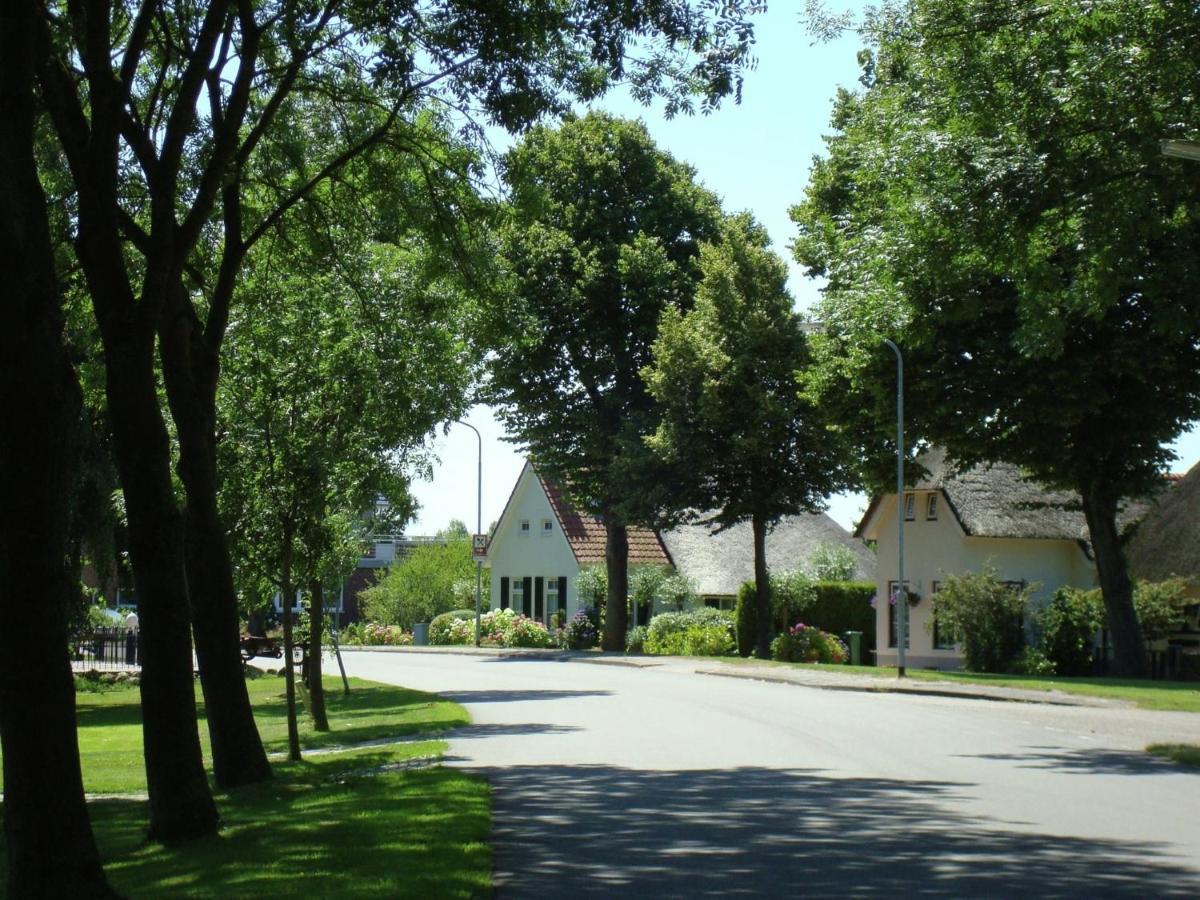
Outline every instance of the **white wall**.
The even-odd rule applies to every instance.
[[[909,610],[909,641],[905,664],[915,667],[956,668],[962,664],[958,651],[934,649],[931,625],[933,581],[944,581],[946,575],[980,571],[987,565],[995,569],[1000,580],[1028,582],[1033,587],[1032,604],[1044,603],[1063,584],[1087,588],[1095,586],[1094,570],[1077,541],[1055,540],[982,538],[966,536],[943,496],[939,495],[937,521],[926,520],[927,492],[916,491],[915,519],[905,522],[905,577],[911,590],[922,596],[920,602]],[[887,587],[897,576],[896,502],[891,496],[882,502],[877,514],[877,582],[876,609],[877,659],[880,665],[896,665],[897,649],[888,647],[889,633]]]
[[[544,577],[548,586],[550,579],[568,578],[567,614],[569,618],[578,608],[576,585],[578,566],[565,536],[531,467],[527,465],[522,472],[512,498],[499,523],[490,545],[487,565],[492,569],[490,598],[492,610],[500,607],[500,578],[508,577],[511,584],[525,577]],[[523,521],[529,522],[529,533],[522,534],[520,526]],[[546,619],[553,612],[546,603]],[[551,528],[548,533],[542,526],[550,522]]]

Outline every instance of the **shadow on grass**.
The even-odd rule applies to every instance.
[[[272,784],[240,789],[219,800],[224,826],[220,835],[175,847],[147,844],[145,803],[104,801],[89,806],[111,885],[128,897],[183,896],[287,896],[301,888],[307,897],[477,896],[485,893],[490,869],[487,786],[464,773],[440,768],[367,777],[338,777],[350,761],[326,760],[279,768],[284,777]],[[357,771],[392,761],[390,754],[358,753],[351,762]]]
[[[1200,891],[1199,873],[1167,857],[1168,849],[1155,844],[1008,831],[989,819],[956,813],[952,805],[966,786],[938,781],[914,782],[883,779],[831,779],[809,770],[783,771],[750,767],[721,771],[640,771],[602,766],[481,769],[493,785],[497,890],[504,897],[576,897],[582,895],[694,897],[835,895],[1012,896],[1196,896]]]
[[[139,694],[134,691],[127,702],[85,706],[77,704],[76,716],[78,728],[91,728],[115,726],[141,726],[142,718]]]

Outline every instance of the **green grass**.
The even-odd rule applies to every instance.
[[[939,671],[909,668],[906,676],[917,681],[944,681],[1015,688],[1032,691],[1052,691],[1128,701],[1143,709],[1165,711],[1200,712],[1200,685],[1195,682],[1180,682],[1090,677],[995,675],[954,671]],[[798,663],[787,663],[736,658],[722,658],[720,662],[765,666],[780,666],[878,678],[896,678],[895,667],[839,666]]]
[[[339,680],[326,683],[331,733],[314,734],[301,710],[301,743],[305,751],[396,737],[405,743],[341,749],[310,755],[298,763],[275,762],[273,781],[215,795],[224,827],[217,836],[169,848],[146,841],[147,809],[139,794],[145,790],[137,687],[78,693],[79,734],[85,786],[90,793],[132,795],[89,802],[89,813],[111,885],[126,897],[188,897],[286,895],[300,891],[311,897],[469,897],[490,895],[490,796],[484,780],[443,767],[405,768],[408,759],[441,756],[447,744],[438,736],[447,728],[467,723],[468,717],[459,705],[419,692],[352,679],[350,697],[343,697]],[[286,736],[282,678],[268,676],[247,682],[262,737],[269,750],[285,750]],[[0,834],[0,884],[4,877],[3,839]],[[207,733],[200,724],[207,758]]]
[[[1200,745],[1190,744],[1151,744],[1146,750],[1151,753],[1190,767],[1200,768]]]

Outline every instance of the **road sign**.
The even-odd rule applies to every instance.
[[[487,554],[488,538],[487,534],[475,534],[473,537],[473,558],[481,560],[485,558]]]

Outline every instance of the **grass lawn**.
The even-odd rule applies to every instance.
[[[1144,709],[1166,711],[1200,712],[1200,685],[1195,682],[1180,682],[1088,677],[996,675],[951,671],[916,669],[909,667],[906,675],[913,680],[963,682],[1015,688],[1034,691],[1055,691],[1128,701]],[[880,678],[896,678],[896,670],[892,667],[878,667],[771,662],[737,658],[721,658],[720,662],[767,666],[782,666]]]
[[[330,733],[314,734],[301,710],[301,743],[305,751],[393,737],[404,743],[332,750],[307,756],[299,763],[274,762],[274,781],[215,795],[224,825],[218,836],[170,848],[146,842],[145,786],[137,688],[127,687],[78,694],[80,746],[87,792],[133,796],[92,801],[88,806],[110,883],[126,897],[282,895],[299,891],[313,897],[469,897],[490,895],[490,797],[485,781],[450,768],[406,768],[406,760],[441,755],[446,745],[437,735],[469,720],[461,706],[418,692],[352,679],[350,697],[342,696],[340,679],[326,681]],[[283,678],[266,676],[247,682],[260,731],[269,751],[286,749]],[[4,877],[4,855],[0,846],[0,884]],[[201,724],[207,757],[207,733]]]
[[[1200,768],[1200,745],[1188,744],[1153,744],[1146,748],[1148,752],[1158,755],[1184,765]]]

